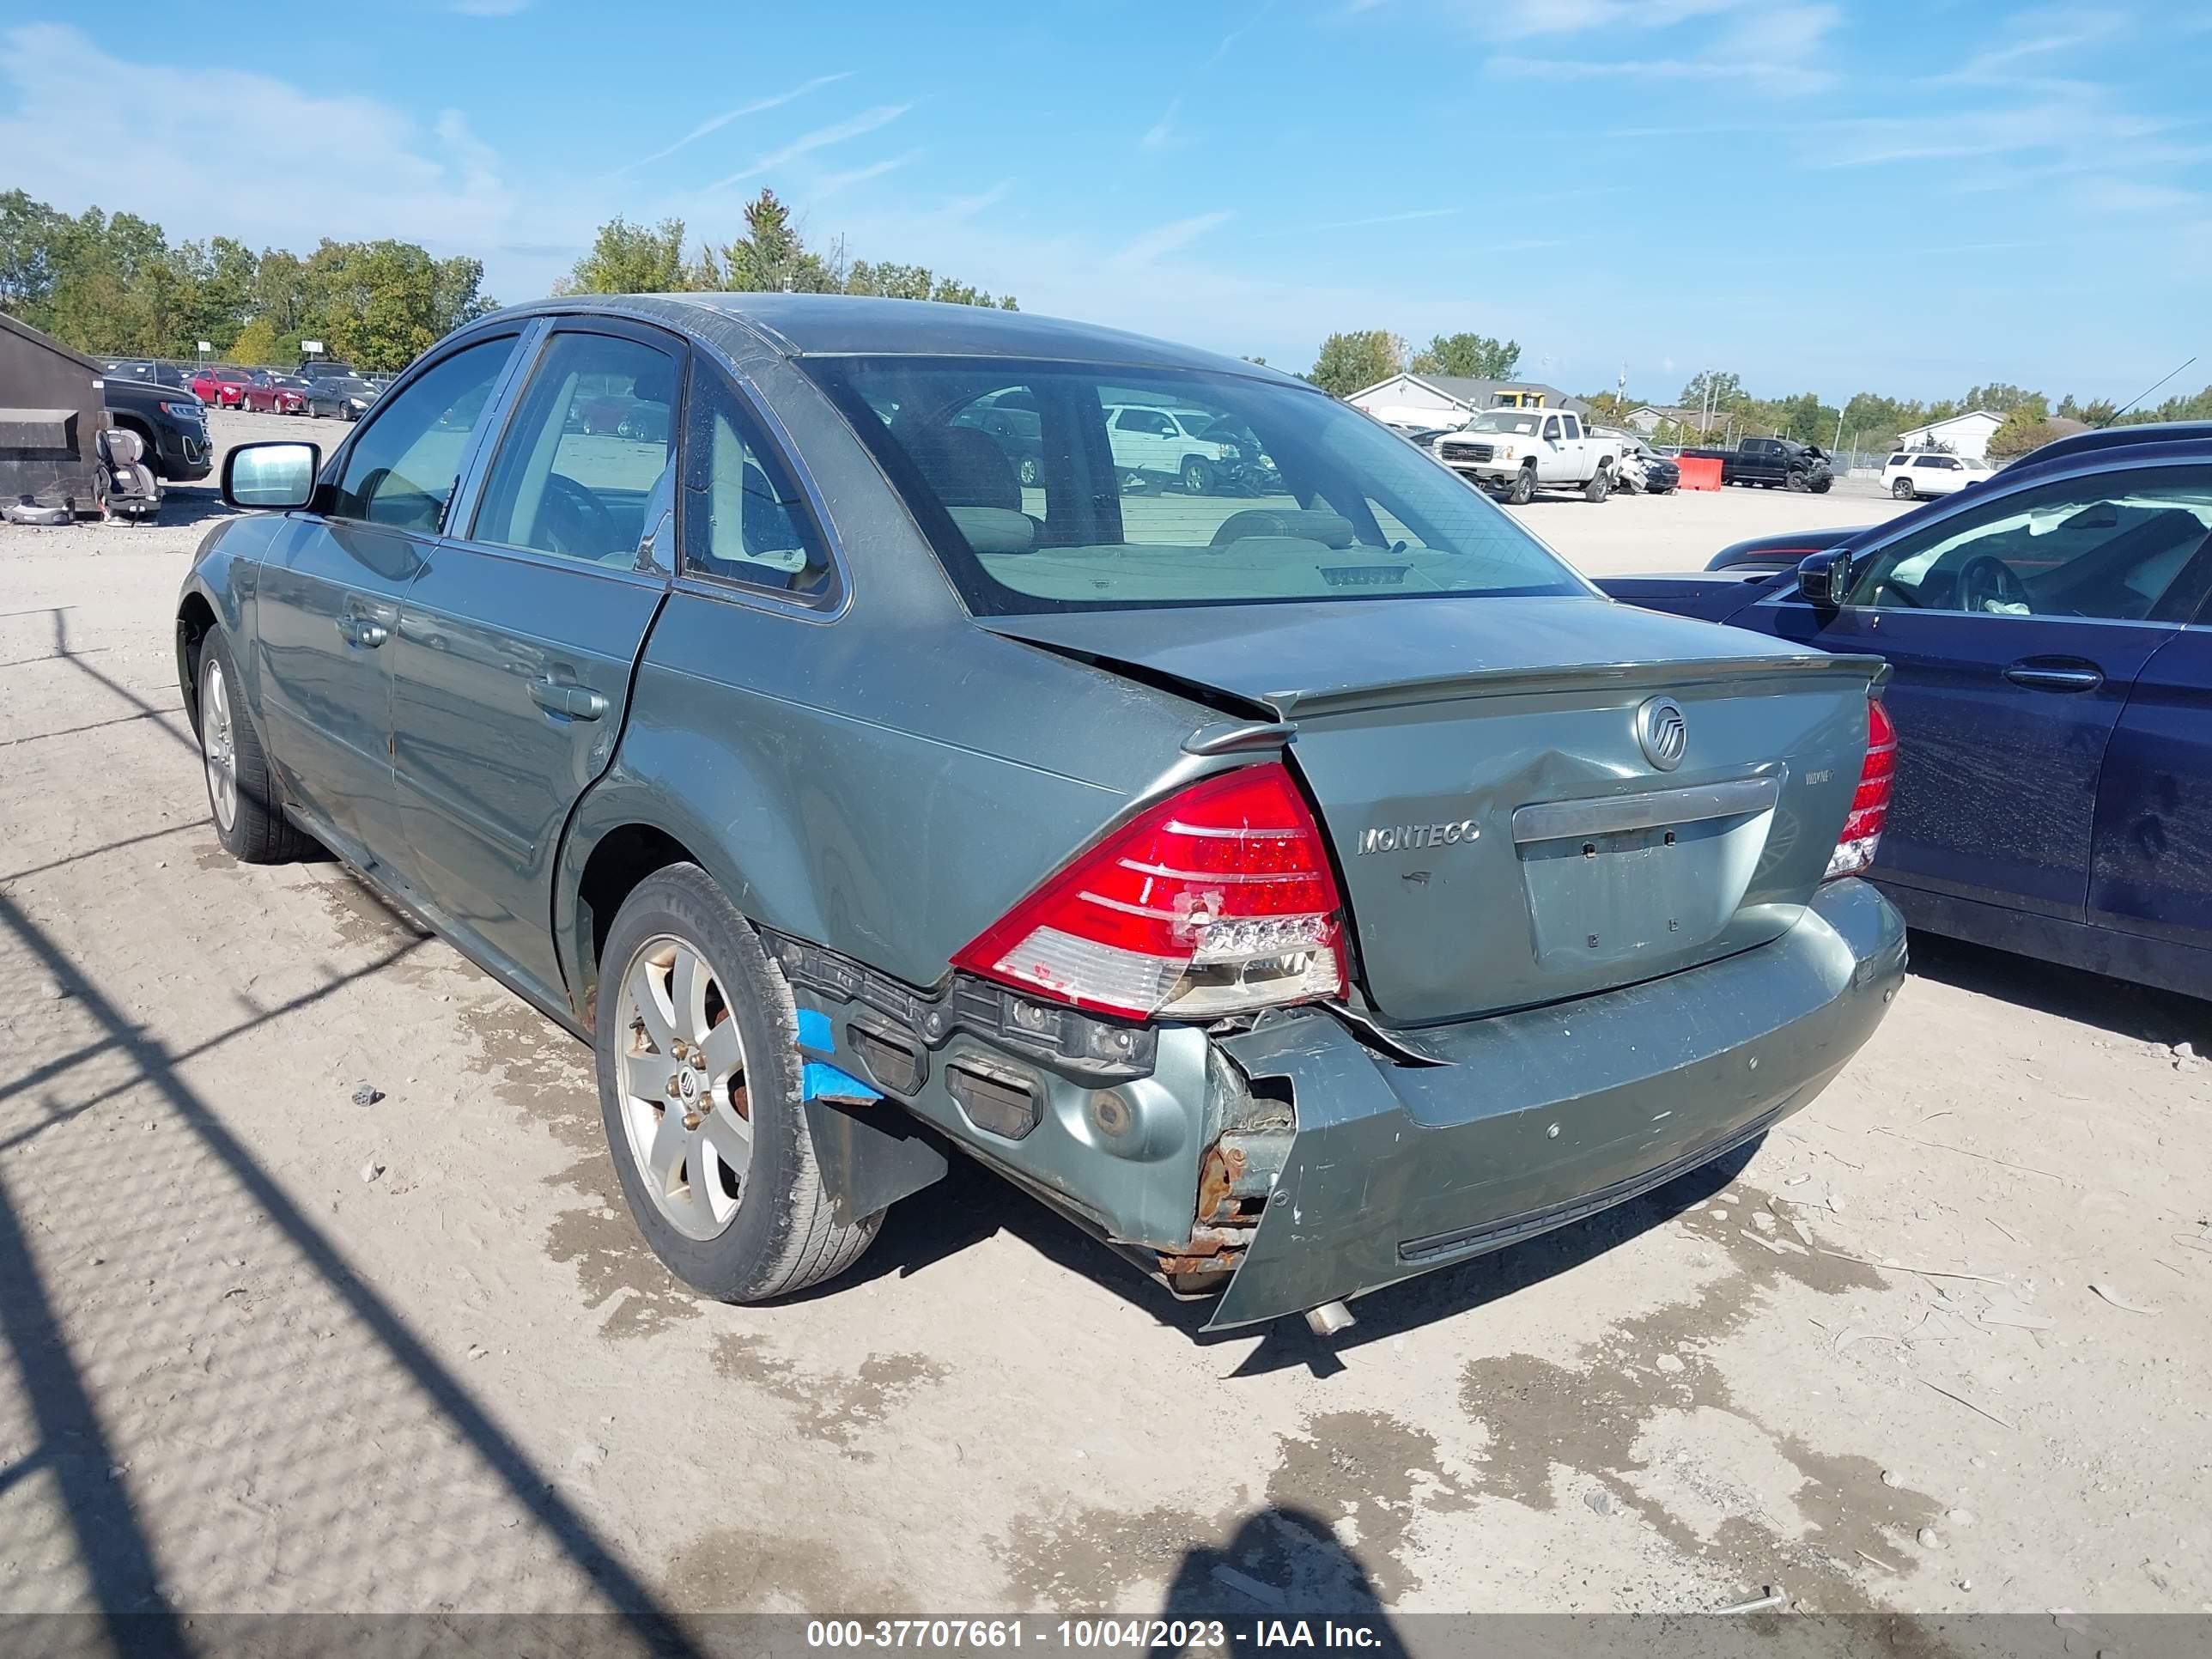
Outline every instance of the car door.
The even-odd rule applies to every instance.
[[[392,655],[395,796],[418,890],[431,908],[526,985],[557,995],[561,981],[550,933],[550,865],[570,807],[610,761],[623,715],[633,665],[667,586],[675,483],[674,423],[686,355],[676,336],[611,318],[563,319],[544,333],[471,496],[455,504],[454,532],[428,550],[424,568],[407,592]],[[628,432],[586,431],[572,416],[581,404],[611,398],[632,409]]]
[[[1571,477],[1572,471],[1571,460],[1565,445],[1562,416],[1552,415],[1544,418],[1540,432],[1539,478],[1546,482],[1561,481]]]
[[[2093,925],[2156,941],[2179,952],[2197,951],[2194,976],[2166,975],[2160,981],[2212,996],[2212,596],[2200,601],[2192,623],[2179,627],[2144,665],[2108,748],[2100,782],[2087,919]],[[2204,593],[2212,589],[2212,540],[2176,586]]]
[[[431,360],[340,448],[323,476],[312,511],[293,514],[262,564],[258,583],[256,653],[267,746],[290,794],[346,848],[374,864],[398,844],[392,790],[389,644],[398,620],[400,599],[419,572],[470,454],[478,421],[512,364],[518,335],[510,331],[471,339]]]
[[[2205,467],[2112,467],[1990,496],[1984,492],[1856,556],[1847,604],[1819,611],[1790,592],[1771,602],[1775,633],[1833,651],[1879,653],[1895,666],[1887,701],[1899,733],[1895,793],[1875,876],[1928,892],[2078,921],[2086,913],[2100,770],[2119,715],[2146,661],[2175,634],[2175,608],[2188,599],[2176,581],[2204,539]]]

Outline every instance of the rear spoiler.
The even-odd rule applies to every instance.
[[[1877,656],[1816,653],[1786,656],[1765,655],[1666,662],[1634,662],[1465,670],[1449,674],[1343,687],[1269,692],[1261,698],[1283,721],[1382,708],[1420,705],[1477,696],[1516,695],[1577,690],[1674,690],[1716,684],[1763,680],[1795,681],[1827,678],[1854,679],[1874,684],[1887,678],[1889,663]]]

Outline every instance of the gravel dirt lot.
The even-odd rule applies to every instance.
[[[848,1279],[775,1309],[704,1304],[667,1280],[631,1231],[601,1137],[587,1052],[327,862],[246,869],[217,848],[173,668],[173,594],[216,502],[187,489],[160,528],[0,529],[0,1611],[617,1611],[641,1627],[664,1611],[1263,1611],[1237,1584],[1390,1610],[1705,1610],[1780,1589],[1808,1610],[2212,1611],[2206,1364],[2212,1329],[2212,1074],[2174,1048],[2212,1049],[2212,1006],[1926,939],[1887,1024],[1831,1091],[1751,1157],[1531,1244],[1363,1300],[1358,1325],[1330,1348],[1292,1328],[1224,1338],[1013,1190],[970,1170],[902,1206]],[[1741,493],[1530,506],[1525,519],[1589,569],[1689,568],[1736,535],[1882,514],[1879,498]],[[333,424],[218,415],[228,441]]]

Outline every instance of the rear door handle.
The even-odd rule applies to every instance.
[[[588,688],[541,680],[531,682],[530,694],[534,702],[550,712],[579,720],[598,720],[606,711],[608,705],[605,696]]]
[[[2067,692],[2081,692],[2097,690],[2104,682],[2102,672],[2092,666],[2071,667],[2043,666],[2027,663],[2016,663],[2004,670],[2004,677],[2012,683],[2026,688]]]
[[[380,646],[388,638],[388,631],[383,625],[362,617],[349,615],[339,618],[337,623],[337,630],[348,644],[367,649],[372,649]]]

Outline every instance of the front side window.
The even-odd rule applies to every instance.
[[[733,391],[716,373],[702,371],[696,379],[686,441],[684,563],[687,573],[799,596],[820,596],[829,590],[832,569],[821,535],[786,462]],[[960,428],[988,444],[995,442],[988,431],[969,425]]]
[[[1850,603],[1857,605],[1988,615],[2147,620],[2204,549],[2212,530],[2212,467],[2166,469],[2059,482],[1945,519],[1879,551],[1854,579]]]
[[[455,486],[470,438],[513,354],[515,337],[505,335],[471,345],[433,366],[388,402],[380,402],[348,453],[331,514],[434,534]]]
[[[823,357],[800,360],[876,455],[972,611],[981,614],[1452,594],[1587,595],[1589,586],[1486,499],[1386,428],[1313,389],[1234,374],[988,359]],[[962,417],[976,405],[1001,406],[1017,392],[1036,412],[1034,435],[1011,439]],[[1139,458],[1124,447],[1127,415],[1153,415],[1174,440]],[[1471,430],[1534,430],[1538,416],[1483,415]]]
[[[671,410],[678,388],[678,361],[673,353],[627,337],[561,331],[550,337],[504,435],[484,489],[473,538],[627,568],[634,562],[651,499],[675,454]]]
[[[1932,456],[1922,456],[1914,464],[1917,468],[1924,470],[1938,470],[1942,466],[1942,458]]]

